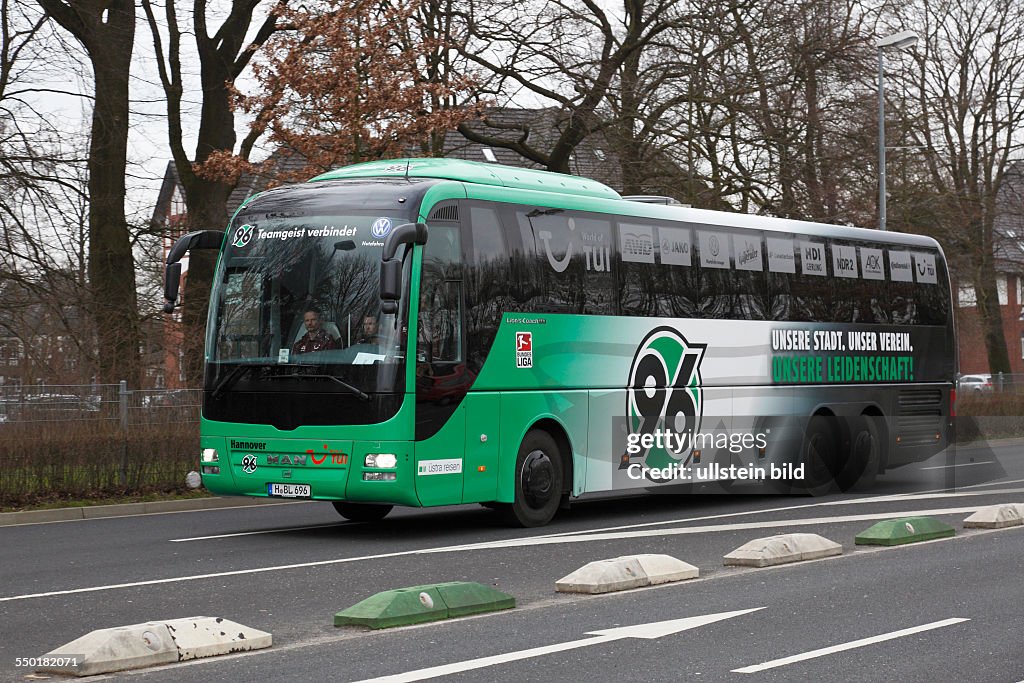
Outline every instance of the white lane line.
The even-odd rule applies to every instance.
[[[765,608],[754,608],[730,612],[711,614],[626,627],[621,627],[589,632],[586,634],[594,637],[479,658],[363,680],[355,683],[410,683],[537,657],[568,650],[602,644],[625,638],[657,639],[717,622],[758,611]]]
[[[322,529],[328,529],[343,526],[344,522],[336,522],[327,524],[304,526],[244,532],[239,532],[224,534],[174,539],[169,539],[169,542],[179,543],[183,542],[207,540],[219,539],[232,537],[280,533],[298,531]]]
[[[596,533],[629,529],[687,523],[740,516],[797,510],[828,504],[826,503],[807,504],[720,514],[679,519],[602,528],[580,531],[561,532],[550,534],[543,534],[537,537],[552,538],[567,536],[573,536],[585,533]],[[184,542],[225,538],[236,536],[255,535],[287,531],[292,529],[275,529],[273,530],[243,532],[200,537],[191,537],[176,539],[170,539],[170,542]],[[296,529],[311,528],[315,527],[297,527]]]
[[[238,570],[198,575],[193,575],[109,585],[0,597],[0,602],[154,585],[231,576],[237,576],[406,556],[555,544],[615,540],[644,537],[670,536],[792,526],[815,525],[884,519],[900,516],[917,516],[973,513],[985,505],[976,506],[879,513],[803,519],[779,520],[691,527],[568,536],[556,536],[536,537],[412,550],[380,554]]]
[[[812,651],[733,670],[736,673],[756,673],[765,670],[861,647],[918,633],[929,630],[936,629],[964,622],[970,620],[965,618],[952,618],[948,619],[858,640],[838,645],[823,648]]]
[[[996,464],[996,461],[981,461],[979,462],[974,462],[957,464],[938,466],[921,467],[920,470],[933,470],[980,465],[989,464]]]
[[[491,549],[599,541],[697,534],[730,531],[777,528],[795,526],[817,525],[888,519],[896,517],[927,516],[973,513],[986,505],[975,506],[907,511],[894,511],[843,516],[824,517],[699,526],[668,529],[657,529],[611,533],[590,533],[573,536],[552,536],[515,539],[460,546],[453,548],[425,549],[416,552],[424,554],[453,551]]]

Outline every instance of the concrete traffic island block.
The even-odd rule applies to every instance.
[[[855,545],[873,545],[892,546],[949,537],[954,537],[955,529],[951,526],[937,519],[930,517],[907,517],[879,522],[859,534],[855,538]]]
[[[473,614],[515,608],[515,598],[488,586],[473,582],[450,582],[410,587],[385,591],[370,597],[335,615],[334,626],[359,625],[375,629],[388,628],[459,617]]]
[[[557,581],[555,591],[594,594],[611,592],[695,578],[699,577],[699,570],[693,566],[667,555],[649,554],[640,554],[591,562]]]
[[[841,555],[843,551],[841,545],[816,534],[806,533],[790,533],[752,540],[723,557],[724,565],[729,566],[739,566],[764,567]]]
[[[1024,525],[1024,504],[999,504],[980,509],[964,520],[964,528],[975,528],[998,529]]]
[[[87,676],[172,663],[199,658],[271,647],[272,635],[222,618],[194,617],[95,630],[44,655],[40,659],[53,661],[53,664],[36,668],[37,672],[81,676]]]

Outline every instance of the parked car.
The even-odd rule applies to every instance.
[[[960,377],[958,384],[958,391],[969,393],[990,393],[994,391],[991,374],[973,374],[971,375],[964,375]]]

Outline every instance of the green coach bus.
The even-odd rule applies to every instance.
[[[238,210],[227,231],[198,231],[181,237],[168,255],[165,311],[174,310],[183,255],[190,249],[220,249],[207,331],[200,461],[204,486],[216,494],[327,500],[348,520],[379,520],[396,505],[423,506],[475,503],[498,509],[513,525],[545,525],[561,506],[592,492],[657,490],[662,486],[761,479],[779,489],[814,493],[869,484],[879,472],[930,457],[945,448],[954,399],[955,347],[949,282],[942,250],[927,237],[687,208],[645,198],[623,198],[605,185],[579,177],[450,159],[407,159],[358,164],[254,196]]]

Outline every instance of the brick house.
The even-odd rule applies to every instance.
[[[1002,191],[997,200],[998,212],[995,228],[998,242],[996,246],[997,284],[1003,328],[1010,359],[1011,372],[1024,374],[1024,160],[1017,160],[1008,166]],[[961,278],[956,284],[956,322],[959,351],[960,373],[965,374],[989,373],[989,366],[981,328],[974,287],[968,280]]]

